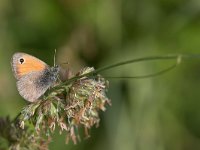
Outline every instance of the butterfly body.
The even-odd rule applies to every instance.
[[[17,80],[17,88],[18,90],[20,95],[26,100],[30,102],[33,102],[39,99],[47,90],[49,88],[56,82],[59,71],[59,66],[49,67],[47,64],[35,57],[25,53],[15,53],[12,58],[11,63],[12,68],[14,75]]]

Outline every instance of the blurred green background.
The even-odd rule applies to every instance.
[[[85,66],[93,66],[97,68],[109,64],[133,58],[154,55],[164,55],[170,53],[200,53],[200,1],[195,0],[85,0],[2,0],[0,2],[0,117],[9,115],[12,119],[18,114],[26,103],[18,94],[15,83],[16,81],[11,71],[10,60],[14,52],[19,51],[25,52],[33,55],[41,59],[52,66],[53,62],[54,49],[57,49],[57,63],[70,62],[67,66],[75,72]],[[116,150],[177,150],[200,149],[200,60],[186,60],[178,68],[164,75],[155,78],[127,80],[109,79],[110,85],[108,95],[112,102],[112,107],[108,107],[105,113],[100,113],[101,117],[100,128],[93,128],[90,132],[91,137],[85,141],[82,135],[82,140],[79,144],[75,145],[71,142],[65,146],[65,135],[55,134],[50,145],[51,150],[59,149],[84,150],[99,150],[103,149]],[[171,62],[163,61],[155,61],[157,62],[140,63],[129,65],[111,70],[101,74],[112,76],[122,76],[146,74],[154,72],[164,68]]]

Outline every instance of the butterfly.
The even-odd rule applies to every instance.
[[[30,102],[34,102],[38,100],[56,81],[60,70],[59,66],[55,65],[56,66],[51,67],[44,62],[39,59],[35,57],[25,53],[17,52],[12,57],[11,62],[12,70],[16,79],[17,79],[17,88],[19,92],[20,95],[26,100]]]

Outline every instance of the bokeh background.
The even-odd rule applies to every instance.
[[[85,0],[0,0],[0,116],[9,116],[13,118],[18,114],[26,103],[18,94],[15,84],[16,81],[11,71],[10,60],[14,52],[19,51],[25,52],[33,55],[41,59],[50,65],[53,65],[53,61],[54,49],[57,49],[57,63],[69,63],[66,67],[76,72],[81,68],[85,66],[93,66],[96,68],[117,62],[134,58],[155,55],[165,55],[171,53],[200,53],[200,1],[195,0]],[[200,60],[194,60],[190,59],[185,61],[176,69],[164,75],[158,77],[145,79],[109,79],[110,85],[108,96],[112,101],[112,107],[108,106],[106,112],[100,113],[101,119],[99,128],[93,128],[90,132],[91,137],[85,140],[83,135],[81,142],[75,145],[71,142],[67,145],[65,143],[65,134],[60,135],[56,133],[50,146],[51,150],[59,149],[84,150],[99,150],[103,149],[116,150],[184,150],[192,149],[196,150],[200,148]],[[112,76],[142,75],[154,72],[164,68],[172,62],[166,61],[157,61],[149,63],[139,63],[117,68],[101,74]]]

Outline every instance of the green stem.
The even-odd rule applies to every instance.
[[[55,87],[56,88],[58,88],[64,85],[66,85],[74,81],[83,77],[88,77],[93,76],[100,72],[102,72],[109,69],[118,67],[124,65],[138,62],[147,61],[163,60],[175,59],[177,60],[183,56],[179,55],[169,55],[167,56],[155,56],[145,57],[133,59],[126,61],[124,61],[110,65],[100,68],[88,73],[78,76],[73,77],[65,82]]]
[[[117,79],[140,79],[153,77],[161,75],[177,67],[178,63],[176,63],[172,65],[167,68],[164,69],[155,73],[150,74],[146,75],[131,76],[116,77],[103,76],[106,78]]]

